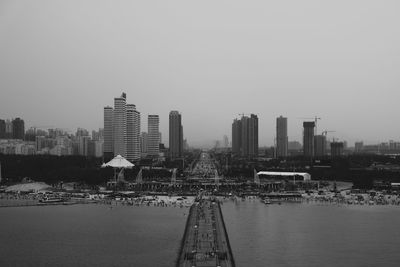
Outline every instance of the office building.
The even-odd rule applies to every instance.
[[[314,155],[314,132],[315,122],[311,121],[313,122],[303,122],[303,128],[304,126],[303,135],[303,155],[306,157],[313,157]]]
[[[113,123],[114,111],[112,107],[104,107],[104,138],[103,151],[103,155],[105,159],[109,159],[113,158],[114,154],[114,150],[113,129]]]
[[[160,134],[159,129],[159,116],[157,115],[148,115],[148,136],[147,149],[147,153],[149,156],[158,157],[159,155]]]
[[[136,106],[132,104],[128,104],[127,106],[126,104],[127,110],[127,159],[130,161],[135,161],[139,160],[141,156],[140,143],[140,114],[141,113],[136,110]]]
[[[171,111],[169,115],[169,149],[171,158],[178,158],[182,157],[183,151],[183,130],[181,118],[181,114],[177,111]]]
[[[276,155],[278,158],[281,157],[287,157],[288,155],[288,137],[287,122],[287,118],[281,116],[276,119]]]

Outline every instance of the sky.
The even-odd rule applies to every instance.
[[[352,0],[322,1],[318,0],[204,1],[105,1],[101,0],[37,1],[1,0],[0,5],[0,119],[23,117],[27,128],[31,126],[49,126],[69,129],[74,132],[78,126],[92,130],[103,126],[103,106],[113,105],[113,98],[127,92],[127,102],[135,105],[142,115],[142,131],[147,131],[147,114],[158,114],[164,143],[168,144],[168,114],[173,109],[181,112],[185,138],[191,146],[208,146],[225,135],[231,139],[231,123],[240,114],[257,114],[259,118],[259,146],[274,145],[276,116],[287,116],[289,140],[302,141],[302,118],[319,116],[318,131],[332,130],[328,137],[348,141],[350,146],[355,140],[371,143],[400,139],[399,107],[400,93],[400,1]]]

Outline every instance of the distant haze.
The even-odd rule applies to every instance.
[[[62,1],[4,1],[0,1],[0,119],[19,117],[24,118],[27,128],[33,125],[66,128],[75,131],[77,127],[96,129],[103,126],[103,106],[113,105],[113,98],[126,91],[128,103],[135,103],[142,116],[142,130],[147,131],[147,114],[159,114],[163,140],[168,146],[168,115],[171,110],[181,111],[185,137],[190,145],[205,146],[226,134],[231,140],[231,122],[240,113],[258,113],[260,146],[273,145],[275,134],[275,118],[281,115],[288,117],[289,140],[302,141],[302,117],[321,116],[317,130],[336,130],[328,136],[350,141],[363,140],[367,143],[400,139],[399,107],[400,91],[400,1],[368,0],[311,1],[307,0],[267,1]]]

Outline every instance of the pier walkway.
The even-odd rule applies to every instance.
[[[186,227],[176,265],[177,267],[208,266],[230,266],[234,267],[235,265],[225,226],[219,202],[212,199],[205,199],[201,198],[191,206],[189,215],[187,220]]]

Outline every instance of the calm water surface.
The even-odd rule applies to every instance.
[[[184,214],[189,212],[187,208],[175,208],[118,206],[111,209],[105,205],[74,205],[67,206],[26,207],[14,208],[0,208],[0,266],[173,266],[180,243],[187,218]]]
[[[173,266],[183,233],[186,221],[188,209],[175,208],[118,206],[111,209],[105,205],[75,205],[73,206],[59,206],[12,208],[0,208],[0,266]],[[256,201],[224,202],[222,208],[230,240],[237,266],[400,266],[400,207],[392,206],[346,206],[302,204],[266,205]]]
[[[391,266],[400,266],[400,206],[346,206],[303,204],[264,205],[256,200],[253,201],[226,202],[222,207],[225,221],[237,266]]]

